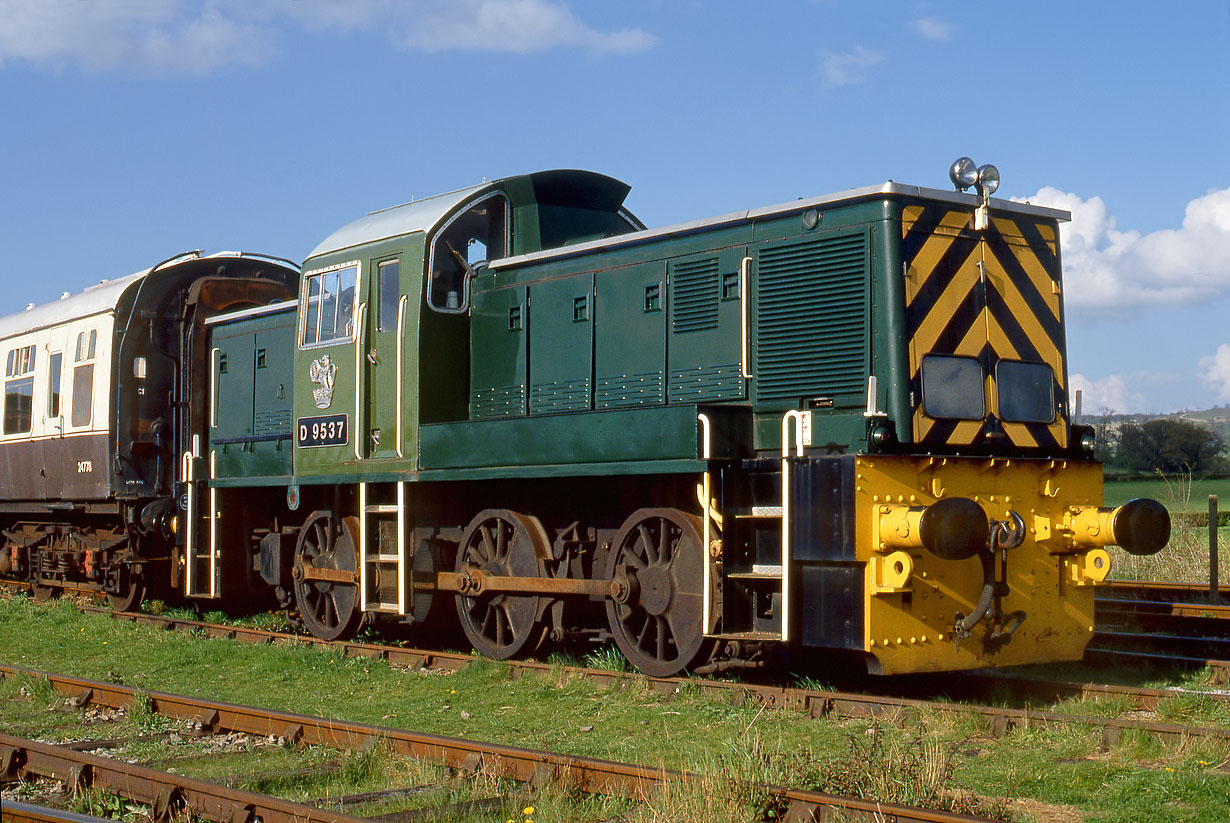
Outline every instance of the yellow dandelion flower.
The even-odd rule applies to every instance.
[[[529,806],[523,809],[523,814],[528,816],[535,813],[535,809],[533,806]]]
[[[1174,771],[1172,767],[1166,767],[1166,772],[1171,773]]]

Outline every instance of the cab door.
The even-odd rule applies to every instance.
[[[367,290],[369,308],[365,320],[364,356],[359,365],[363,375],[366,403],[362,448],[366,459],[396,459],[404,457],[404,342],[408,300],[402,285],[400,257],[371,260],[367,268]]]

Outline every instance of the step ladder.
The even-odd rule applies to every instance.
[[[406,482],[401,481],[381,484],[359,483],[359,562],[362,611],[391,614],[406,614],[409,606],[407,584],[409,572],[407,550]]]
[[[724,579],[740,585],[743,594],[750,602],[751,612],[746,631],[736,631],[730,636],[788,641],[792,640],[793,605],[791,571],[791,458],[803,458],[803,448],[811,443],[811,412],[791,410],[785,413],[782,420],[782,450],[780,466],[781,494],[780,505],[754,504],[735,511],[732,518],[750,533],[750,558],[740,561],[741,570],[726,572]],[[758,538],[775,540],[779,548],[777,556],[758,554],[758,547],[763,544]]]
[[[192,448],[181,456],[181,481],[184,485],[185,492],[184,589],[186,596],[198,598],[219,598],[221,594],[220,530],[220,513],[218,509],[218,489],[209,486],[205,507],[202,506],[201,489],[206,480],[201,478],[200,434],[193,434]],[[215,454],[211,449],[208,464],[208,480],[215,478]]]

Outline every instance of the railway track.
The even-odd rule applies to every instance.
[[[1089,659],[1113,661],[1133,660],[1194,666],[1209,666],[1217,683],[1230,683],[1230,587],[1220,587],[1218,600],[1210,600],[1208,587],[1188,583],[1161,581],[1116,581],[1099,590],[1096,606],[1097,630],[1086,655]]]
[[[586,678],[604,686],[643,681],[658,693],[675,693],[686,685],[716,698],[736,703],[751,701],[768,708],[794,710],[812,716],[862,717],[881,716],[908,709],[931,711],[963,711],[984,716],[993,734],[1002,735],[1017,727],[1068,724],[1099,727],[1102,732],[1104,749],[1114,745],[1124,730],[1137,729],[1158,737],[1208,737],[1226,739],[1229,732],[1223,729],[1158,722],[1147,718],[1108,718],[1035,709],[1028,705],[1034,701],[1048,704],[1067,699],[1127,699],[1135,712],[1155,712],[1160,703],[1183,693],[1174,690],[1029,678],[1002,673],[946,673],[939,691],[943,698],[961,700],[959,704],[929,698],[937,693],[936,679],[925,675],[877,680],[868,688],[856,692],[832,689],[808,689],[742,680],[737,682],[680,677],[656,678],[634,673],[566,666],[561,669],[570,677]],[[479,660],[470,654],[352,641],[324,641],[314,637],[239,626],[79,605],[82,612],[117,620],[252,644],[295,643],[334,649],[345,656],[385,660],[392,666],[417,670],[460,671]],[[1147,653],[1137,648],[1120,650],[1093,648],[1087,657],[1112,659],[1149,657],[1159,662],[1176,662],[1173,650]],[[1019,708],[975,704],[989,691],[1009,692],[1027,705]],[[504,661],[520,673],[547,674],[560,671],[561,666],[528,660]],[[1224,660],[1190,657],[1189,661],[1212,667],[1215,675],[1230,672]],[[1230,692],[1199,692],[1205,699],[1230,704]],[[1132,644],[1139,635],[1122,632],[1124,644]]]
[[[77,813],[62,809],[14,800],[5,800],[0,811],[0,819],[8,823],[112,823],[106,819]]]
[[[984,717],[993,735],[1001,736],[1018,727],[1070,725],[1099,728],[1104,749],[1115,745],[1124,731],[1137,730],[1159,738],[1204,738],[1230,741],[1230,729],[1167,723],[1148,718],[1110,718],[1026,708],[1017,708],[921,698],[907,695],[926,693],[935,685],[920,677],[881,683],[889,692],[812,689],[743,681],[735,682],[682,677],[656,678],[640,674],[512,660],[504,662],[520,673],[546,675],[562,671],[570,677],[585,678],[606,687],[643,682],[658,693],[673,694],[686,686],[710,697],[738,704],[750,701],[770,709],[793,710],[813,718],[827,716],[850,718],[885,716],[907,710],[934,712],[964,712]],[[299,643],[334,649],[345,656],[379,659],[401,668],[449,671],[462,670],[480,659],[467,654],[344,641],[323,641],[315,638],[256,629],[81,606],[80,610],[113,619],[248,643]],[[1003,675],[951,674],[944,676],[944,697],[975,701],[989,689],[1007,689],[1050,702],[1070,698],[1086,699],[1129,698],[1138,712],[1153,712],[1162,701],[1176,696],[1177,691],[1036,680]],[[1211,700],[1230,703],[1230,694],[1201,692]]]
[[[695,781],[702,777],[693,773],[526,749],[332,719],[255,708],[158,692],[140,693],[152,711],[215,732],[223,730],[278,738],[288,743],[357,751],[378,744],[392,753],[467,773],[483,773],[534,786],[550,780],[571,790],[647,800],[662,783]],[[186,810],[206,819],[232,823],[312,821],[322,823],[356,823],[364,818],[131,764],[53,744],[35,742],[0,734],[0,780],[50,778],[64,782],[69,789],[100,788],[149,805],[154,821],[165,821]],[[973,823],[984,818],[759,784],[755,788],[780,802],[786,821],[810,821],[831,813],[907,823]],[[3,667],[4,674],[41,677],[79,706],[100,705],[118,709],[131,707],[137,698],[136,690],[116,684]]]

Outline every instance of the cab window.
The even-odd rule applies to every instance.
[[[1007,422],[1036,423],[1053,423],[1056,417],[1056,409],[1053,372],[1050,366],[1044,363],[1002,360],[996,366],[996,380],[1000,417]]]
[[[923,408],[926,415],[938,419],[954,419],[975,420],[985,418],[986,412],[982,367],[977,359],[969,357],[938,355],[928,355],[923,358],[921,366]]]
[[[428,305],[437,311],[459,313],[468,309],[470,281],[476,270],[490,261],[508,255],[508,204],[504,195],[496,193],[478,200],[452,218],[438,233],[432,243],[429,260]]]
[[[309,272],[304,276],[303,303],[301,310],[301,346],[308,347],[333,343],[353,339],[355,331],[356,286],[358,279],[359,262],[352,261],[340,265]]]

